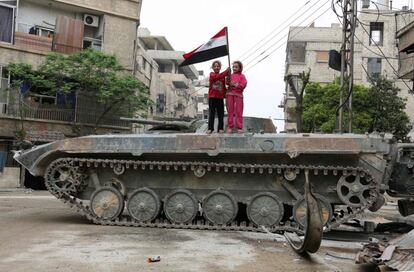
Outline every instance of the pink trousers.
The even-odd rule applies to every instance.
[[[244,129],[243,128],[243,108],[244,106],[243,101],[243,97],[239,96],[229,95],[227,95],[226,103],[228,116],[228,128],[233,129],[234,125],[234,116],[236,120],[236,128],[240,130]]]

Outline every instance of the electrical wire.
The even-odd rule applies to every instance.
[[[386,56],[385,55],[383,51],[377,43],[371,38],[369,33],[363,25],[361,23],[361,26],[364,31],[369,37],[370,39],[378,49],[381,53],[381,54],[385,59],[394,72],[395,75],[398,79],[398,72],[395,68],[391,63],[388,57]],[[412,92],[412,90],[408,85],[402,78],[401,81],[405,84],[409,91],[410,92]],[[361,20],[357,19],[358,22],[361,22],[359,21]]]
[[[280,42],[282,41],[282,45],[281,43],[276,49],[278,49],[284,44],[283,40],[287,37],[288,37],[290,33],[288,31],[288,33],[284,35],[274,43],[264,50],[258,55],[253,59],[245,64],[246,68],[247,67],[252,63],[258,58],[259,58],[263,55],[268,51],[270,50]],[[316,9],[315,11],[300,22],[299,25],[301,24],[311,17],[314,13],[318,11],[330,1],[328,0]],[[266,56],[259,61],[261,61],[267,58],[270,55],[268,55]],[[312,22],[319,18],[320,16],[318,17],[313,19]],[[274,50],[270,52],[273,54],[275,50]],[[331,8],[329,7],[326,11],[327,11]],[[323,12],[321,15],[322,16]],[[303,30],[299,31],[300,32]]]
[[[254,57],[256,58],[254,58],[245,64],[245,66],[247,66],[251,63],[255,61],[255,59],[261,56],[267,52],[269,50],[276,45],[282,40],[290,34],[285,34],[275,42],[268,47],[259,54]],[[301,24],[311,17],[330,1],[331,0],[327,0],[320,6],[304,19],[300,22],[297,24],[299,25]],[[255,51],[250,54],[249,55],[249,56],[242,60],[243,62],[245,61],[252,56],[258,51],[268,43],[265,43],[265,44],[256,49]],[[280,32],[285,29],[289,27],[291,25],[284,27]],[[297,19],[293,20],[296,21],[296,20]]]
[[[339,15],[336,10],[335,5],[335,0],[332,0],[331,5],[333,11],[336,15],[338,18],[343,18],[343,16]],[[340,0],[336,0],[336,4],[338,4]],[[340,7],[342,8],[341,5]]]
[[[288,17],[285,21],[280,24],[269,33],[266,35],[259,41],[239,56],[237,59],[241,59],[248,53],[258,45],[262,42],[264,41],[277,30],[286,23],[290,20],[292,19],[292,17],[309,4],[312,0],[308,0],[305,4]],[[292,24],[296,19],[300,17],[305,13],[309,11],[309,9],[308,9],[304,11],[306,12],[301,13],[298,17],[288,24]],[[279,32],[272,36],[268,42],[281,32],[279,30]],[[322,0],[318,0],[313,6],[319,2]]]
[[[281,46],[285,45],[286,42],[284,42],[277,47],[275,48],[264,57],[252,65],[248,67],[246,66],[250,63],[246,64],[245,70],[243,71],[246,72],[251,69],[264,60],[276,52]],[[299,34],[301,32],[310,26],[311,22],[308,26],[300,27],[302,28],[290,37],[293,38]],[[324,11],[311,21],[313,22],[318,19],[331,9],[331,7],[330,7]],[[286,37],[290,34],[288,34],[283,37]]]

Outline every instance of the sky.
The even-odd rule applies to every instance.
[[[285,88],[284,77],[286,53],[286,42],[288,31],[288,26],[305,26],[315,21],[315,26],[329,26],[333,23],[338,23],[336,16],[330,8],[331,0],[299,0],[291,1],[269,0],[259,0],[253,1],[241,0],[143,0],[141,15],[141,26],[147,28],[155,35],[166,36],[175,50],[189,52],[204,43],[226,25],[229,29],[229,48],[231,61],[241,60],[246,67],[245,75],[249,83],[244,94],[244,115],[270,118],[283,119],[283,108],[278,107],[282,100]],[[412,6],[412,0],[393,0],[393,7],[400,8],[404,5]],[[198,70],[202,70],[208,75],[210,71],[211,61],[195,65]],[[278,131],[283,130],[283,120],[274,120],[274,124],[278,127]],[[221,58],[224,70],[228,62],[227,57]],[[257,64],[255,63],[267,55],[270,56]]]

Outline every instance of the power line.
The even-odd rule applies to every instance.
[[[255,61],[255,59],[261,56],[271,49],[281,41],[289,35],[289,33],[284,35],[274,43],[272,44],[264,50],[253,59],[248,62],[248,63],[244,65],[247,66],[251,63]],[[306,21],[308,19],[312,16],[330,1],[331,0],[328,0],[325,2],[320,6],[304,19],[300,22],[297,24],[299,25]],[[260,47],[252,53],[250,54],[252,55],[256,52],[262,47],[264,46],[264,45]],[[291,26],[288,26],[283,29],[290,27]],[[329,7],[328,10],[330,9]]]
[[[397,71],[391,63],[388,57],[386,56],[385,55],[383,51],[377,43],[377,42],[373,40],[370,36],[369,32],[366,29],[361,23],[360,25],[364,31],[369,37],[370,39],[378,49],[381,53],[381,54],[385,59],[394,72],[395,76],[399,77],[398,76],[398,72]],[[401,79],[402,81],[406,86],[411,93],[412,91],[412,90],[408,85],[403,79]],[[360,22],[359,18],[358,20],[357,18],[358,22]]]
[[[267,37],[271,35],[278,29],[290,20],[296,14],[302,9],[308,5],[312,0],[308,0],[307,2],[296,11],[288,17],[285,21],[280,24],[270,32],[266,35],[259,41],[251,47],[238,57],[238,59],[240,59],[244,57],[247,53],[253,49],[262,42],[267,39]],[[315,5],[319,2],[322,0],[318,0],[315,4]],[[304,14],[303,12],[299,17]],[[307,12],[308,10],[304,11]],[[274,37],[273,35],[272,38]]]
[[[356,34],[355,37],[360,44],[361,45],[366,49],[377,56],[382,57],[383,57],[383,56],[376,52],[371,49],[364,44],[363,41],[360,40]],[[398,57],[387,56],[392,59],[398,59]],[[342,25],[342,23],[339,18],[338,16],[338,18],[339,24]]]
[[[381,53],[382,54],[379,54],[368,47],[355,35],[355,37],[361,44],[361,45],[369,51],[377,56],[385,58],[387,62],[393,70],[396,77],[397,76],[398,78],[398,73],[394,67],[389,60],[389,58],[397,59],[399,58],[391,57],[387,57],[379,46],[371,37],[369,33],[364,26],[364,25],[357,17],[357,20],[364,31],[368,36],[369,38],[374,44],[378,49]],[[412,91],[411,89],[406,82],[402,79],[401,80],[409,90],[410,92]],[[337,17],[338,19],[340,24],[342,25],[342,23],[339,18],[339,17],[337,13]]]
[[[375,3],[374,1],[369,1],[372,3],[385,7],[390,8],[390,6],[385,4],[377,3],[379,2]],[[393,6],[392,10],[401,11],[405,11],[405,10],[397,8],[394,8]]]
[[[267,37],[266,36],[269,36],[292,18],[292,16],[296,14],[298,11],[302,9],[301,7],[300,9],[290,16],[290,18],[285,21],[280,25],[274,29],[271,33],[267,35],[262,39],[246,52],[242,54],[243,55],[239,57],[239,59],[244,58],[241,60],[245,61],[246,60],[255,53],[261,48],[263,47],[280,34],[287,27],[292,24],[298,19],[302,17],[305,13],[306,13],[311,9],[308,9],[303,12],[294,18],[289,22],[288,26],[286,26],[281,29],[267,40],[266,42],[261,45],[252,52],[247,55],[248,56],[243,58],[243,56],[249,51],[261,43],[262,41],[267,39]],[[322,0],[318,0],[312,7],[314,6]],[[304,7],[311,1],[309,1],[302,7]]]
[[[246,68],[245,71],[246,72],[251,69],[264,60],[270,56],[277,51],[280,47],[284,45],[286,43],[282,43],[282,44],[275,48],[269,53],[264,57],[255,63],[251,66]],[[327,9],[312,20],[312,22],[318,19],[331,9],[331,7],[330,7]],[[305,26],[303,27],[293,35],[290,37],[293,38],[296,36],[301,32],[310,26],[310,24],[307,26]],[[289,35],[288,33],[285,37]]]

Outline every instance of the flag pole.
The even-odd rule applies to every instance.
[[[229,66],[227,67],[231,67],[230,57],[229,44],[228,31],[228,27],[226,27],[226,39],[227,43],[226,47],[227,45],[228,59],[228,64]]]

